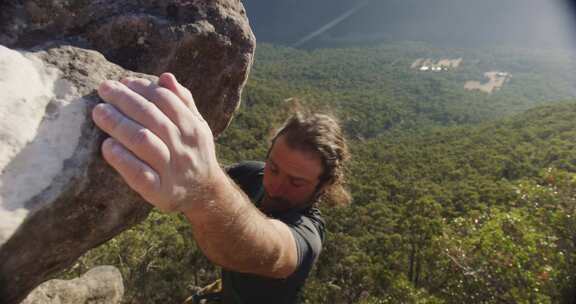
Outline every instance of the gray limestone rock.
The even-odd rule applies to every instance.
[[[112,266],[99,266],[90,270],[79,278],[71,280],[51,280],[42,284],[32,291],[21,304],[120,304],[124,293],[124,287],[122,277],[120,271],[116,268]]]

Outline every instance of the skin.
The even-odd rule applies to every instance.
[[[307,207],[314,197],[316,193],[319,182],[319,178],[323,171],[321,159],[319,154],[297,150],[290,147],[284,136],[280,136],[275,142],[269,153],[264,172],[263,182],[265,190],[265,195],[261,203],[262,209],[268,212],[277,211],[285,211],[289,209],[299,209]]]
[[[274,278],[285,278],[295,271],[297,264],[297,252],[295,240],[288,227],[280,221],[266,217],[257,209],[221,168],[216,157],[214,139],[209,127],[196,108],[192,95],[186,88],[179,84],[172,74],[166,73],[161,75],[157,84],[143,79],[125,79],[121,81],[104,81],[98,89],[99,96],[106,102],[96,106],[91,114],[96,125],[111,136],[102,144],[102,152],[105,159],[123,178],[127,184],[151,204],[165,212],[182,212],[190,222],[195,239],[206,256],[214,263],[226,269]],[[280,137],[271,149],[264,175],[265,196],[262,205],[265,211],[283,210],[303,207],[314,195],[322,169],[319,156],[292,149]]]

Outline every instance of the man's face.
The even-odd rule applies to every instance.
[[[320,181],[319,178],[323,172],[323,168],[320,156],[314,152],[308,152],[290,148],[287,144],[284,136],[279,136],[271,149],[266,163],[263,180],[265,190],[265,194],[262,204],[262,208],[266,211],[282,211],[293,208],[302,208],[309,204],[314,197]]]

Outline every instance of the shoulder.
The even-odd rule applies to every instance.
[[[318,228],[318,233],[323,233],[325,227],[325,223],[322,215],[319,209],[311,207],[306,209],[302,210],[295,211],[283,214],[280,214],[277,218],[285,223],[290,226],[313,226]]]
[[[260,199],[263,193],[262,182],[264,167],[264,163],[256,161],[244,161],[225,168],[226,171],[229,176],[255,204]]]
[[[307,209],[298,211],[278,216],[277,218],[283,222],[291,228],[306,236],[312,236],[319,237],[321,241],[324,239],[325,227],[325,222],[319,209],[315,208],[309,208]]]
[[[325,230],[325,222],[321,213],[319,209],[315,208],[310,208],[307,213],[308,219],[309,217],[311,221],[318,230],[321,235],[323,241],[324,238]]]
[[[265,164],[263,162],[255,161],[244,161],[225,168],[226,173],[238,184],[242,186],[242,185],[251,184],[259,181],[263,173]]]
[[[225,170],[228,174],[228,175],[234,179],[243,177],[243,176],[255,174],[261,172],[264,168],[264,162],[256,161],[244,161],[232,165],[225,168]]]
[[[310,208],[300,212],[294,213],[278,218],[289,227],[296,241],[298,253],[298,264],[301,265],[305,264],[310,265],[317,259],[321,251],[325,233],[325,223],[319,210],[315,208]]]

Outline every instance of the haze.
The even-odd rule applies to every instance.
[[[452,47],[470,47],[499,45],[541,48],[570,48],[574,46],[575,15],[573,1],[561,0],[373,0],[278,0],[274,1],[254,0],[244,0],[251,24],[259,42],[270,42],[292,45],[311,35],[317,34],[303,45],[312,45],[336,43],[359,44],[380,43],[392,41],[424,41]],[[354,10],[350,16],[345,15]]]

